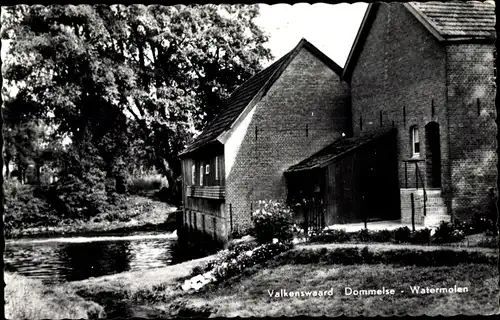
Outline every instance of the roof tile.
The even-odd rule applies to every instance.
[[[341,138],[304,160],[286,170],[286,172],[291,172],[309,170],[323,167],[325,165],[336,158],[341,156],[350,151],[358,148],[368,142],[372,141],[388,134],[392,130],[385,130],[381,131],[378,131],[371,134],[367,134],[359,137],[345,138]]]
[[[412,2],[412,5],[421,11],[425,18],[434,24],[438,30],[437,30],[445,39],[452,40],[457,37],[464,38],[481,39],[485,38],[496,37],[495,28],[496,17],[495,14],[495,4],[489,1],[483,2],[476,1],[458,2],[453,1],[447,2]]]

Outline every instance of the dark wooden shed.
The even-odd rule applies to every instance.
[[[288,201],[293,204],[300,203],[313,203],[321,207],[322,217],[314,218],[324,226],[340,224],[380,220],[394,220],[400,218],[400,204],[398,171],[396,129],[389,130],[352,138],[341,138],[312,156],[289,168],[285,173],[288,190]]]

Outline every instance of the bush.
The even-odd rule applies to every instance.
[[[408,227],[404,226],[406,227],[401,227],[394,230],[394,239],[396,243],[409,243],[411,240],[411,231]]]
[[[431,239],[431,230],[427,228],[423,229],[414,231],[411,235],[410,242],[416,244],[426,244],[430,243]]]
[[[477,228],[472,222],[462,221],[458,219],[456,219],[453,223],[453,228],[456,230],[462,231],[464,234],[465,235],[471,235],[473,234],[480,233],[477,229]]]
[[[478,247],[493,248],[498,248],[498,238],[496,237],[487,237],[480,240],[477,245]]]
[[[248,268],[260,263],[264,262],[277,255],[291,248],[291,244],[286,244],[279,242],[277,243],[269,243],[256,246],[255,244],[246,244],[238,245],[232,248],[219,251],[214,259],[201,266],[197,266],[192,269],[190,276],[191,279],[196,276],[201,275],[207,276],[206,283],[213,282],[219,282],[223,280],[240,274]],[[190,280],[186,280],[185,285],[189,286],[185,290],[191,287],[189,284]]]
[[[463,231],[455,229],[453,227],[450,223],[442,221],[438,227],[436,229],[434,234],[431,238],[432,243],[445,243],[456,242],[461,240],[465,238],[465,235]]]
[[[132,178],[127,181],[127,185],[129,193],[133,194],[137,194],[139,195],[149,191],[165,189],[168,190],[168,183],[165,178],[158,174],[154,175],[150,175],[142,177],[138,177]]]
[[[314,234],[310,237],[310,241],[313,242],[337,243],[342,243],[350,241],[352,237],[350,233],[348,233],[344,230],[338,230],[332,229],[334,230],[325,230],[319,233],[315,234]]]
[[[48,191],[48,201],[56,210],[66,217],[74,219],[91,217],[105,211],[110,207],[106,191],[105,178],[105,173],[99,169],[95,168],[91,168],[88,172],[83,172],[82,177],[78,177],[74,175],[70,174],[57,181]]]
[[[355,237],[358,241],[363,242],[367,242],[371,240],[372,239],[372,235],[368,229],[362,229],[355,233]]]
[[[393,239],[393,232],[392,232],[388,230],[381,230],[372,233],[372,241],[377,242],[391,242]]]
[[[239,239],[247,235],[250,235],[252,232],[251,228],[239,228],[235,227],[231,233],[231,238],[234,239]]]
[[[247,268],[263,262],[287,250],[292,246],[279,242],[277,243],[267,243],[254,248],[251,250],[239,251],[230,251],[222,254],[220,259],[213,263],[213,270],[216,281],[220,281],[239,274]]]
[[[480,263],[493,265],[497,264],[497,257],[494,255],[486,255],[480,252],[462,250],[462,251],[446,249],[432,251],[405,249],[397,249],[378,251],[371,251],[366,247],[362,248],[338,248],[327,250],[301,249],[303,250],[291,250],[278,255],[274,259],[274,264],[306,264],[315,263],[344,265],[363,264],[377,264],[381,263],[408,266],[414,265],[419,266],[453,266],[464,263]]]
[[[252,232],[256,239],[260,243],[271,243],[275,238],[282,242],[290,242],[293,238],[293,230],[291,210],[287,205],[279,201],[259,201],[260,208],[253,212],[253,223],[254,227]]]
[[[21,229],[28,227],[52,226],[57,224],[60,220],[54,209],[50,207],[43,197],[43,193],[38,187],[30,185],[21,185],[20,183],[7,180],[4,185],[5,195],[5,210],[4,221],[6,234],[9,234],[12,230]]]

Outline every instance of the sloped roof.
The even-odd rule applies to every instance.
[[[496,19],[494,2],[482,2],[476,1],[458,2],[454,1],[448,2],[432,2],[410,2],[408,7],[412,8],[423,18],[438,32],[440,36],[449,41],[460,40],[494,39],[496,37],[495,26]]]
[[[231,128],[232,125],[247,106],[261,90],[267,91],[302,48],[306,48],[338,74],[340,78],[343,69],[306,40],[302,39],[296,47],[268,67],[259,72],[233,91],[229,98],[225,101],[225,105],[217,116],[206,126],[202,132],[181,154],[182,156],[186,155],[207,144],[216,142],[218,137],[223,133]]]
[[[335,159],[366,144],[367,143],[386,135],[392,131],[392,129],[388,131],[380,131],[358,137],[346,138],[341,138],[332,143],[310,157],[287,169],[286,172],[295,172],[322,168],[330,164]]]
[[[435,36],[438,41],[446,43],[455,42],[468,42],[481,41],[492,42],[496,39],[495,22],[496,24],[495,5],[493,1],[487,1],[483,2],[475,1],[451,1],[443,2],[432,1],[428,2],[410,2],[401,4],[430,32]],[[349,79],[356,63],[372,24],[376,16],[380,3],[371,3],[367,9],[355,39],[344,68],[343,79]]]

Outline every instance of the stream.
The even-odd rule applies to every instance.
[[[177,241],[176,231],[172,233],[148,232],[134,232],[129,234],[82,237],[37,238],[6,240],[4,256],[5,271],[20,274],[32,278],[40,279],[45,283],[55,283],[80,280],[123,272],[141,270],[166,266],[174,263],[174,247]]]

